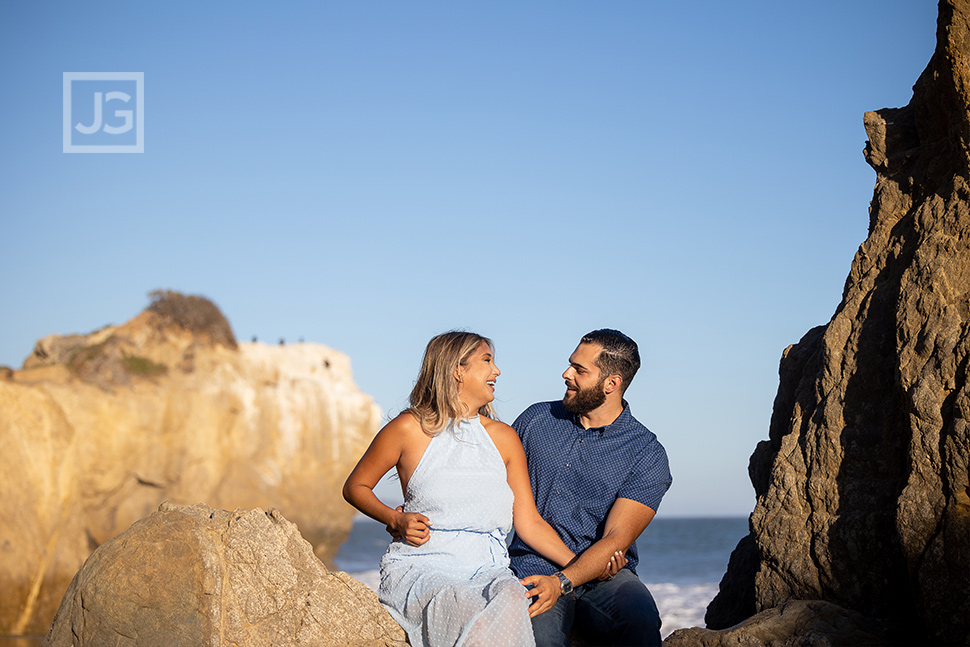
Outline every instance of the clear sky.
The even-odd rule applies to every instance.
[[[510,2],[41,2],[5,0],[0,9],[0,364],[19,367],[39,337],[86,332],[136,316],[156,287],[207,296],[222,308],[240,340],[320,342],[350,355],[357,383],[389,414],[403,409],[429,337],[457,327],[493,337],[500,369],[496,409],[510,423],[532,401],[561,398],[566,360],[582,333],[601,327],[620,328],[639,342],[644,365],[627,394],[634,414],[657,434],[668,450],[675,481],[660,511],[664,515],[745,515],[755,505],[746,465],[755,445],[767,435],[781,352],[835,312],[855,249],[866,237],[874,173],[864,161],[864,111],[905,105],[935,46],[936,4],[925,0],[825,0],[817,2],[524,1]],[[63,153],[63,77],[65,72],[143,72],[144,154]]]

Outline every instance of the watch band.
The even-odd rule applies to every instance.
[[[553,574],[561,581],[561,595],[567,595],[573,591],[573,583],[560,571],[558,571]]]

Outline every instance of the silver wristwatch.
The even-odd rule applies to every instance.
[[[573,583],[560,571],[558,571],[553,574],[561,581],[561,595],[566,595],[570,594],[573,590]]]

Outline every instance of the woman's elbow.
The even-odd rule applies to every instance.
[[[534,517],[526,515],[521,515],[517,518],[513,516],[513,527],[516,533],[524,539],[528,536],[534,536],[537,530],[541,527],[543,520],[537,515]]]
[[[353,485],[350,478],[344,483],[342,490],[342,495],[345,501],[353,505],[353,497],[354,483]]]

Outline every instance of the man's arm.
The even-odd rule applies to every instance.
[[[616,551],[625,552],[646,528],[656,513],[652,508],[631,499],[617,498],[611,508],[605,524],[603,537],[592,545],[561,571],[576,587],[600,576]]]

